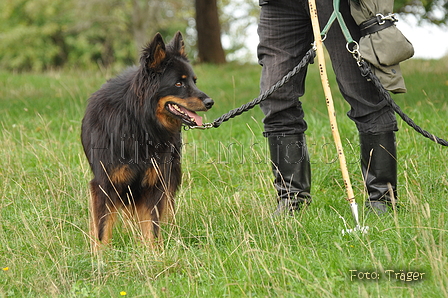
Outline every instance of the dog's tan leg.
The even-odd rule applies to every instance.
[[[154,248],[155,242],[156,232],[153,220],[153,218],[151,210],[145,203],[141,203],[136,206],[136,217],[141,229],[142,235],[143,240],[145,244],[152,248]]]
[[[165,223],[169,222],[170,221],[174,218],[174,201],[173,196],[163,196],[157,205],[159,218],[158,222]]]
[[[100,244],[99,239],[99,231],[98,208],[98,201],[99,199],[92,185],[91,184],[90,193],[89,207],[90,221],[90,232],[91,248],[91,252],[95,254],[97,254],[99,251]]]
[[[96,253],[99,251],[101,244],[109,245],[112,235],[112,229],[117,217],[117,208],[106,203],[106,198],[102,194],[98,194],[97,191],[93,185],[91,185],[90,208],[90,234],[92,245],[92,252]]]
[[[116,221],[117,217],[118,210],[115,207],[107,205],[106,208],[107,208],[107,212],[103,215],[103,217],[99,219],[100,224],[99,229],[99,238],[101,242],[101,243],[106,245],[110,243],[112,237],[112,233],[113,227]]]

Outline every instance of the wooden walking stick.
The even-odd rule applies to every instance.
[[[369,227],[361,227],[359,223],[358,208],[354,195],[348,171],[345,157],[338,129],[332,95],[327,75],[324,56],[323,43],[321,36],[315,0],[309,0],[309,5],[317,55],[321,80],[326,100],[328,112],[332,133],[338,154],[340,166],[347,194],[347,200],[349,203],[356,225],[354,229],[346,229],[342,231],[343,234],[355,231],[361,231],[362,233],[366,233]]]

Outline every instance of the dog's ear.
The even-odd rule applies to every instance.
[[[158,70],[160,66],[166,57],[166,49],[165,44],[162,37],[160,33],[157,33],[153,39],[143,50],[142,55],[140,59],[141,65],[145,68],[150,68],[156,70]]]
[[[168,49],[174,53],[178,54],[184,57],[186,57],[185,47],[182,35],[180,31],[178,31],[173,38],[169,43],[167,46]]]

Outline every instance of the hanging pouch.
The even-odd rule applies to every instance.
[[[360,24],[362,36],[359,43],[361,55],[367,60],[370,61],[368,56],[375,55],[377,61],[384,66],[389,66],[397,64],[407,59],[411,58],[414,54],[414,49],[412,45],[409,41],[394,24],[395,21],[392,16],[385,20],[383,16],[379,15],[378,17],[366,21]],[[367,55],[365,57],[363,52]]]

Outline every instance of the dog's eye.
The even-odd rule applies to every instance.
[[[182,82],[178,82],[174,85],[177,87],[183,87],[184,85],[184,83]]]

